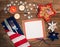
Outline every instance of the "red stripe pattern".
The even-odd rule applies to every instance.
[[[11,40],[14,44],[15,47],[31,47],[29,43],[25,37],[26,36],[22,35],[9,31],[6,31]]]

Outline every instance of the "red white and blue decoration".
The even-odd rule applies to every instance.
[[[38,12],[39,11],[37,16],[40,18],[42,18],[47,22],[49,22],[51,18],[52,15],[53,17],[55,13],[56,13],[52,6],[52,4],[41,5],[41,3],[38,8]]]
[[[5,30],[5,32],[6,32],[10,39],[13,43],[15,47],[31,47],[25,36],[20,34],[15,33],[11,31]]]
[[[55,23],[52,21],[52,22],[47,24],[49,25],[48,29],[52,31],[52,32],[55,31],[56,27],[57,29],[57,23]]]
[[[60,33],[53,32],[49,32],[49,34],[48,38],[50,38],[50,40],[55,41],[53,40],[59,39],[58,34]]]
[[[2,22],[2,24],[5,30],[8,30],[16,32],[20,34],[24,34],[23,33],[20,26],[19,25],[13,16],[11,17],[10,17],[6,19]]]
[[[16,19],[20,19],[18,18],[24,19],[20,17],[23,17],[20,15],[21,11],[24,17],[27,17],[27,19],[31,20],[29,19],[33,18],[34,13],[33,15],[34,12],[36,17],[37,15],[37,18],[45,20],[48,24],[48,30],[49,30],[48,34],[48,38],[53,41],[60,38],[57,36],[60,34],[54,31],[57,29],[57,23],[52,22],[54,21],[50,22],[52,15],[53,17],[56,13],[54,9],[53,8],[52,4],[48,3],[50,4],[40,5],[42,4],[37,5],[39,4],[32,2],[34,3],[30,2],[28,2],[24,1],[26,2],[20,1],[15,0],[17,1],[12,1],[7,4],[4,8],[4,11],[7,15],[8,11],[9,13],[15,15],[13,16],[12,16],[6,19],[2,22],[2,26],[4,27],[5,31],[5,33],[6,31],[11,40],[14,44],[15,47],[31,47],[29,43],[25,37],[21,28],[17,22]],[[39,39],[42,41],[46,44],[49,44],[43,39]],[[49,22],[51,23],[48,23]]]
[[[48,23],[49,27],[48,26],[49,31],[48,34],[50,35],[47,37],[51,39],[49,40],[55,41],[53,40],[58,39],[58,33],[55,32],[56,27],[57,29],[57,25],[55,24],[58,24],[53,22],[53,21],[50,23]]]

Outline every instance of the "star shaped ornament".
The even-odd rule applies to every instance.
[[[52,4],[49,4],[45,5],[39,5],[38,7],[38,11],[39,11],[37,16],[40,18],[42,18],[46,21],[48,21],[46,22],[50,21],[51,16],[55,14],[55,12],[53,8],[52,9]]]
[[[9,12],[12,14],[16,13],[17,11],[17,7],[15,6],[10,6],[9,8]]]
[[[48,23],[49,27],[47,28],[53,32],[57,27],[56,24],[58,23],[53,23],[53,21],[50,23]]]
[[[58,33],[54,32],[49,32],[49,34],[48,38],[50,38],[50,40],[54,41],[56,39],[60,39],[58,37]]]

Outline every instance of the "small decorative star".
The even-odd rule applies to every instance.
[[[11,5],[12,4],[15,2],[11,1]]]
[[[9,6],[12,6],[12,4],[9,4]]]
[[[55,14],[55,12],[53,8],[52,9],[52,4],[49,4],[45,5],[39,5],[38,9],[39,8],[38,12],[39,10],[38,15],[39,16],[37,17],[42,18],[46,21],[48,21],[46,22],[50,21],[51,16]]]
[[[23,11],[24,12],[23,14],[24,14],[24,16],[27,16],[27,15],[32,15],[32,13],[31,12],[33,12],[33,10],[38,10],[37,8],[38,8],[38,4],[34,3],[31,2],[29,3],[25,1],[23,2],[23,1],[18,1],[16,0],[16,1],[12,1],[7,4],[6,7],[4,7],[4,11],[6,13],[10,12],[11,14],[14,14],[17,13],[18,11]],[[15,8],[10,9],[11,6],[15,6]],[[32,18],[32,16],[29,16],[27,17],[29,19]],[[15,8],[18,10],[15,10]],[[37,14],[37,11],[36,11],[36,14]],[[12,9],[14,9],[13,11]],[[32,7],[32,6],[34,6]],[[11,12],[10,11],[11,10]],[[28,4],[28,5],[27,4]],[[14,12],[13,12],[14,11]],[[25,15],[26,14],[26,15]]]
[[[24,4],[27,4],[27,2],[24,2]]]
[[[7,7],[11,6],[9,5],[11,4],[7,4]]]
[[[56,39],[60,39],[58,37],[58,33],[54,32],[49,32],[49,34],[48,38],[50,38],[50,40],[54,41]]]
[[[13,5],[15,6],[17,4],[14,3]]]
[[[58,23],[53,23],[53,20],[52,23],[48,23],[49,27],[47,28],[53,32],[57,27],[56,24]]]
[[[33,4],[33,6],[36,6],[36,4]]]
[[[29,3],[29,7],[30,6],[33,4]]]
[[[8,13],[6,10],[5,13]]]
[[[28,16],[28,19],[31,19],[31,16]]]
[[[18,3],[18,1],[16,0],[15,3]]]
[[[24,2],[20,1],[20,5],[21,4]]]
[[[33,8],[30,8],[30,10],[33,10]]]

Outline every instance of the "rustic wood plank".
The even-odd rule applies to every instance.
[[[43,4],[52,3],[53,4],[53,8],[56,10],[57,14],[55,16],[51,17],[51,21],[57,22],[57,29],[55,31],[59,33],[59,40],[55,40],[53,43],[50,39],[47,39],[46,42],[47,42],[51,45],[45,44],[42,40],[42,42],[39,40],[33,41],[29,41],[32,47],[60,47],[60,0],[29,0],[31,1],[27,0],[23,0],[21,1],[26,1],[31,3],[35,3],[40,4],[38,3]],[[9,13],[5,14],[3,10],[3,9],[6,5],[8,3],[11,1],[16,1],[14,0],[0,0],[0,47],[14,47],[12,42],[10,40],[8,36],[4,31],[3,26],[2,28],[1,22],[5,19],[11,17],[9,16],[13,16],[13,15]],[[17,20],[17,21],[22,28],[21,24],[23,23],[21,22],[23,19],[27,19],[27,17],[24,17],[23,13],[25,12],[19,12],[21,16],[21,18]],[[32,11],[33,18],[36,18],[37,16],[37,14],[35,10]],[[45,22],[46,26],[46,31],[48,34],[48,28],[47,30],[48,26]],[[19,1],[20,0],[18,0],[18,1]]]

